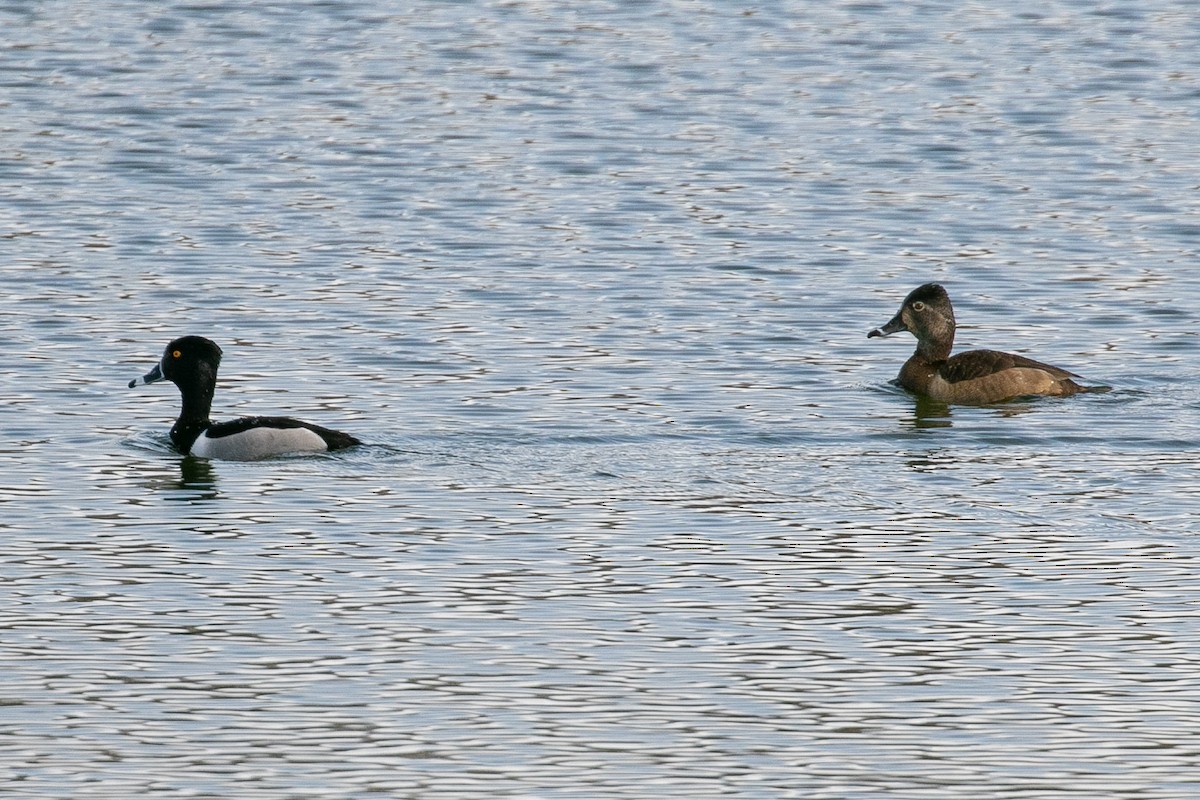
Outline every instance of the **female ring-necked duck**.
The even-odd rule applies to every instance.
[[[288,453],[333,451],[357,445],[361,442],[351,435],[287,417],[247,417],[215,424],[209,418],[222,351],[212,340],[199,336],[185,336],[168,343],[159,363],[143,376],[129,382],[129,387],[169,380],[179,388],[182,399],[182,410],[170,432],[171,441],[180,452],[201,457],[234,460],[254,460]]]
[[[950,356],[956,328],[953,310],[949,296],[941,284],[927,283],[912,291],[905,299],[899,311],[887,324],[868,333],[868,338],[886,336],[899,331],[910,331],[917,339],[916,351],[901,368],[897,381],[905,389],[940,402],[986,404],[1032,395],[1069,396],[1079,392],[1104,391],[1108,387],[1089,387],[1078,384],[1072,379],[1080,377],[1065,370],[1019,355],[989,350],[973,350]]]

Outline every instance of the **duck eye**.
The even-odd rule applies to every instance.
[[[912,305],[913,310],[919,312],[924,310],[925,304],[921,301],[915,301]]]
[[[175,350],[172,352],[172,356],[177,359],[181,357],[183,353],[179,350]]]

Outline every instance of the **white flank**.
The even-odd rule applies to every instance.
[[[228,436],[210,439],[206,433],[201,435],[192,446],[191,453],[198,457],[240,461],[254,460],[289,453],[326,451],[327,447],[323,439],[315,433],[305,428],[284,428],[258,427]]]

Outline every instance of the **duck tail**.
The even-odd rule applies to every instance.
[[[1061,382],[1064,390],[1064,395],[1080,393],[1106,393],[1112,390],[1112,386],[1102,385],[1085,385],[1077,383],[1074,380],[1066,379]]]

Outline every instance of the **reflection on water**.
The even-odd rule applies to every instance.
[[[193,494],[192,501],[213,499],[218,496],[217,485],[212,464],[209,460],[190,456],[180,458],[180,477],[176,488]],[[172,499],[182,499],[182,495],[175,495]]]
[[[916,395],[913,399],[914,410],[912,418],[902,420],[902,423],[911,425],[915,429],[950,427],[951,423],[952,411],[951,406]]]
[[[1200,41],[1181,9],[1158,3],[1063,4],[1043,15],[1014,4],[686,4],[425,4],[406,10],[369,1],[332,4],[61,4],[0,7],[13,46],[3,51],[5,292],[0,297],[0,535],[1,780],[7,797],[523,797],[1089,798],[1190,799],[1197,795],[1199,647],[1188,588],[1197,570],[1195,311],[1195,143]],[[956,287],[963,318],[990,319],[987,339],[1116,385],[1111,394],[976,407],[932,404],[889,386],[903,355],[870,347],[861,332],[894,313],[896,290],[934,279]],[[282,414],[344,422],[371,445],[348,452],[241,464],[179,457],[166,443],[178,396],[123,390],[162,342],[186,333],[210,335],[238,360],[221,378],[214,415]]]

